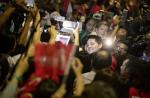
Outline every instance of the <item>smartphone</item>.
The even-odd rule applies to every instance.
[[[63,23],[63,27],[66,28],[70,28],[75,29],[77,25],[77,23],[76,22],[68,21],[64,21]]]

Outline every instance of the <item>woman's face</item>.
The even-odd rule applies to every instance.
[[[120,74],[123,76],[127,76],[128,75],[128,71],[126,67],[126,66],[129,61],[129,59],[125,59],[127,60],[124,60],[122,65],[120,67]]]
[[[119,40],[124,39],[125,39],[127,35],[127,31],[126,30],[121,28],[122,29],[119,29],[116,35],[117,39],[121,39]]]
[[[85,44],[85,49],[88,53],[89,54],[93,53],[100,49],[102,47],[101,44],[98,44],[95,39],[89,39],[87,42],[86,46]]]
[[[106,25],[102,25],[97,29],[96,33],[97,31],[97,35],[103,38],[107,36],[108,30],[108,26]]]
[[[86,29],[88,32],[92,32],[95,24],[94,20],[89,20],[86,25]]]
[[[120,55],[123,55],[127,53],[128,46],[123,43],[118,43],[116,48],[116,52]]]

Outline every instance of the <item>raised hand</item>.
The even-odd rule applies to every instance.
[[[76,76],[81,75],[83,67],[83,65],[80,60],[81,59],[75,58],[74,59],[72,65],[73,70]]]
[[[50,98],[63,98],[63,97],[66,92],[66,85],[64,84],[63,83],[60,87]]]

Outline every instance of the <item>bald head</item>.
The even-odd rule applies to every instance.
[[[110,53],[108,51],[104,50],[99,50],[101,51],[98,51],[94,54],[93,55],[92,65],[94,69],[100,69],[105,68],[110,66],[112,62],[112,58]]]

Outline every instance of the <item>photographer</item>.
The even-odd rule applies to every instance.
[[[18,86],[18,85],[23,74],[29,66],[28,66],[27,62],[28,58],[29,57],[33,55],[33,44],[35,44],[39,42],[39,38],[37,37],[41,34],[37,34],[37,32],[39,32],[39,25],[36,33],[36,34],[34,34],[34,37],[32,43],[30,44],[29,51],[27,51],[27,56],[23,55],[22,57],[21,55],[21,58],[18,62],[16,66],[15,72],[13,74],[15,75],[13,75],[11,80],[10,81],[6,86],[3,91],[2,91],[0,96],[2,97],[0,98],[11,98],[15,97],[17,92],[16,93]],[[32,10],[32,16],[33,14],[36,15],[34,22],[35,27],[36,27],[40,19],[40,16],[35,14],[37,13],[36,10],[37,10],[35,6]],[[24,2],[23,0],[22,3]],[[21,5],[24,6],[26,5]],[[27,30],[29,29],[24,29]],[[22,0],[18,0],[20,1]]]

